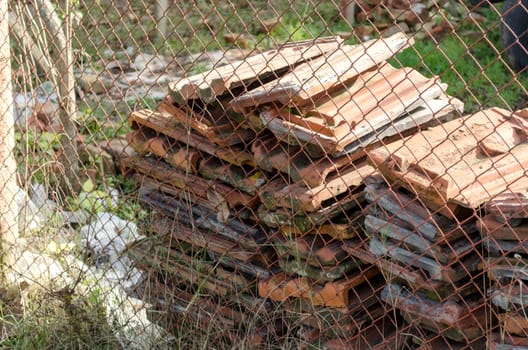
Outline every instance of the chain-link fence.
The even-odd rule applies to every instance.
[[[138,1],[30,0],[1,5],[2,68],[0,72],[1,108],[0,226],[3,276],[0,343],[2,348],[132,348],[485,349],[528,349],[527,285],[528,275],[528,3],[524,0],[497,3],[455,0],[255,1]]]

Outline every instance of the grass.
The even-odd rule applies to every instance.
[[[477,38],[462,35],[479,29],[474,26],[461,25],[460,32],[455,35],[448,35],[438,43],[428,40],[419,40],[414,46],[397,55],[393,61],[396,66],[407,66],[415,68],[426,76],[438,75],[442,81],[448,84],[447,92],[465,102],[465,112],[473,112],[483,108],[495,106],[514,110],[527,107],[526,90],[528,86],[528,77],[526,73],[518,76],[512,72],[500,57],[501,49],[498,28],[498,15],[492,9],[484,9],[485,21],[482,27],[488,30]]]
[[[157,41],[152,18],[154,11],[153,6],[139,1],[131,1],[129,14],[134,20],[120,20],[121,14],[112,6],[87,2],[79,8],[85,14],[76,34],[78,50],[88,53],[91,57],[97,57],[106,49],[119,50],[125,47],[132,46],[148,52],[162,52],[171,56],[185,56],[190,54],[237,46],[241,43],[230,44],[224,40],[224,34],[239,33],[245,34],[248,48],[258,47],[264,49],[287,40],[300,40],[338,34],[354,29],[339,16],[339,6],[329,1],[274,1],[271,7],[268,1],[259,0],[250,2],[242,1],[216,2],[200,0],[191,2],[180,2],[169,11],[171,33],[166,40]],[[467,112],[473,112],[486,107],[497,106],[512,109],[522,108],[527,105],[526,90],[528,83],[528,74],[516,77],[501,58],[501,49],[499,37],[499,16],[495,8],[481,9],[485,19],[482,24],[455,23],[456,34],[449,34],[436,43],[431,40],[417,40],[413,48],[405,50],[393,60],[394,65],[413,67],[428,76],[437,75],[448,85],[448,93],[457,97],[465,102]],[[259,23],[277,21],[268,34]],[[204,70],[198,67],[188,67],[191,72]]]
[[[51,294],[39,288],[32,288],[9,296],[3,296],[1,304],[0,315],[3,324],[0,345],[0,349],[118,349],[118,344],[114,336],[114,332],[106,321],[105,306],[100,297],[94,292],[82,297],[65,294]]]

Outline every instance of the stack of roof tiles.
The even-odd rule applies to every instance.
[[[483,265],[491,282],[491,286],[488,293],[494,310],[493,315],[497,317],[497,327],[494,328],[488,343],[491,349],[511,348],[520,349],[528,349],[528,318],[526,312],[528,287],[526,283],[528,279],[528,243],[527,239],[528,219],[528,193],[524,191],[517,191],[513,189],[508,189],[484,205],[485,215],[480,220],[478,225],[488,257]]]
[[[526,254],[523,241],[515,231],[510,231],[497,221],[497,213],[511,217],[509,224],[521,224],[516,220],[526,217],[518,198],[496,196],[505,191],[525,191],[528,187],[528,179],[525,174],[528,163],[526,137],[526,110],[515,113],[493,107],[435,127],[369,152],[370,159],[386,180],[372,179],[365,190],[367,200],[371,203],[366,214],[365,229],[371,236],[369,245],[360,250],[356,245],[346,250],[376,265],[383,271],[388,283],[381,295],[382,299],[399,310],[408,323],[421,329],[424,335],[420,340],[421,344],[444,344],[452,348],[483,348],[483,336],[494,322],[489,309],[486,286],[481,268],[486,255],[480,245],[482,241],[488,253],[494,257],[486,259],[490,278],[499,281],[505,279],[511,282],[520,261],[506,256],[515,253]],[[526,323],[525,315],[517,313],[499,315],[513,335],[526,334],[524,329],[515,322],[521,320]],[[498,284],[491,290],[493,303],[504,309],[510,309],[510,301],[519,307],[519,300],[505,299]],[[494,198],[486,207],[490,214],[483,218],[478,226],[483,238],[478,234],[476,220],[480,206]]]
[[[395,347],[402,344],[397,328],[378,296],[386,281],[373,263],[347,251],[357,242],[361,245],[366,236],[362,233],[365,180],[376,172],[366,161],[366,152],[390,141],[401,139],[462,109],[462,104],[445,93],[446,86],[437,78],[427,78],[413,69],[392,67],[386,62],[391,56],[413,43],[401,33],[389,38],[370,41],[356,46],[346,45],[334,38],[289,44],[182,80],[170,86],[171,93],[155,111],[138,111],[129,116],[134,131],[128,135],[128,142],[139,154],[122,160],[123,171],[139,183],[140,200],[156,209],[151,227],[153,240],[129,249],[139,265],[148,271],[159,270],[151,277],[148,299],[162,312],[170,311],[167,323],[190,319],[218,330],[227,325],[220,337],[237,342],[241,334],[253,334],[253,341],[279,341],[281,334],[295,335],[301,341],[324,344],[328,348],[388,346]],[[447,279],[458,272],[441,270]],[[371,215],[381,221],[388,217]],[[367,190],[367,197],[377,195]]]

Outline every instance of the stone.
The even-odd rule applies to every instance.
[[[131,66],[131,68],[136,70],[140,72],[146,71],[152,73],[157,73],[166,71],[169,65],[169,60],[165,56],[157,55],[153,55],[145,53],[141,53],[136,56],[134,61]]]
[[[87,71],[82,73],[78,80],[78,83],[83,91],[90,93],[101,94],[108,94],[113,85],[113,81],[107,78],[103,77],[101,73],[96,73]]]
[[[118,270],[123,264],[121,254],[130,243],[141,238],[136,224],[132,222],[123,219],[111,213],[104,212],[98,214],[94,220],[81,228],[81,245],[91,252],[94,256],[94,260],[99,267],[106,264],[117,265]]]

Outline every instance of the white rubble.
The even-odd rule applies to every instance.
[[[135,223],[122,219],[115,215],[110,213],[99,213],[93,221],[81,228],[81,245],[90,251],[94,258],[94,262],[98,268],[102,268],[106,270],[106,275],[109,280],[122,283],[125,289],[130,288],[140,282],[142,276],[140,271],[132,267],[132,263],[128,257],[122,254],[125,250],[127,245],[142,238]]]

